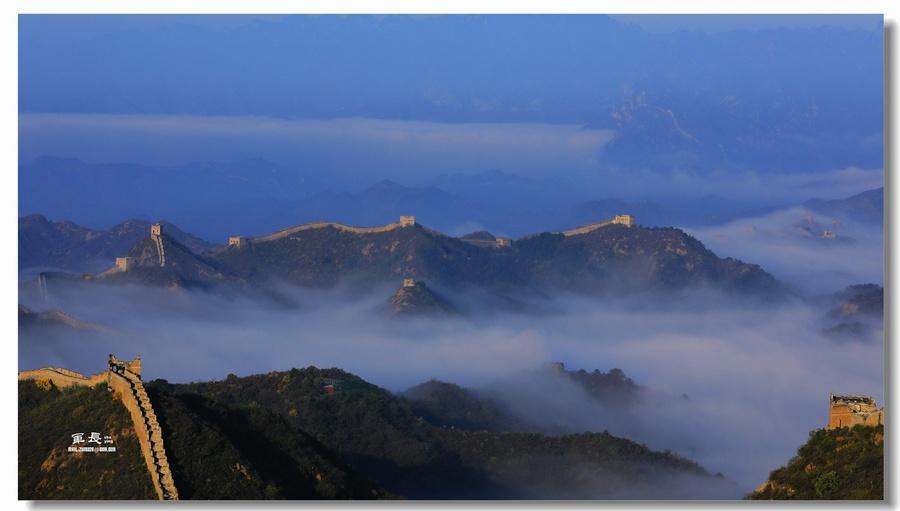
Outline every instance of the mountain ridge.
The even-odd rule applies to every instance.
[[[358,289],[369,289],[411,278],[444,289],[484,288],[498,294],[524,292],[531,294],[561,291],[585,294],[620,294],[651,290],[677,290],[699,285],[753,295],[777,295],[786,291],[783,285],[757,265],[748,264],[732,258],[719,258],[699,241],[678,228],[651,228],[607,222],[560,233],[543,232],[513,240],[498,240],[493,244],[452,237],[417,224],[413,217],[402,217],[400,222],[379,227],[356,228],[330,222],[281,230],[282,235],[245,240],[197,255],[166,234],[160,237],[173,247],[175,259],[164,268],[157,268],[158,250],[146,236],[128,252],[137,263],[134,271],[106,272],[97,276],[109,282],[152,282],[188,287],[227,284],[266,286],[275,281],[306,287],[328,289],[342,282]],[[165,278],[138,278],[157,273]]]
[[[19,270],[34,267],[54,267],[72,271],[91,272],[99,271],[112,264],[117,256],[121,256],[146,235],[152,222],[139,219],[129,219],[118,223],[106,229],[94,229],[85,227],[68,220],[52,221],[43,215],[35,214],[19,217],[18,243],[19,249]],[[198,254],[210,249],[215,245],[182,230],[170,222],[160,221],[163,227],[170,236],[184,244],[192,252]]]

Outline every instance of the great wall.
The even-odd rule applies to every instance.
[[[829,417],[827,429],[846,427],[851,427],[855,425],[876,426],[884,424],[884,408],[878,408],[874,399],[870,396],[856,395],[837,395],[831,394],[829,398]]]
[[[569,237],[588,233],[609,225],[616,224],[631,227],[635,224],[633,215],[624,214],[622,215],[617,215],[612,219],[597,223],[587,225],[560,232],[565,236]]]
[[[160,500],[178,500],[178,494],[165,451],[161,429],[149,398],[141,379],[141,364],[139,356],[130,362],[121,360],[110,353],[107,370],[88,377],[80,373],[62,368],[45,368],[19,372],[18,380],[48,381],[60,388],[79,386],[92,387],[104,382],[112,394],[119,398],[130,414],[143,456],[152,480],[154,488]]]
[[[229,236],[228,243],[229,247],[241,248],[253,243],[258,243],[272,241],[288,237],[299,232],[330,227],[346,232],[364,234],[386,232],[401,228],[417,226],[415,216],[405,215],[400,217],[399,222],[387,224],[382,226],[364,227],[357,227],[335,222],[314,222],[290,227],[267,235],[250,238],[242,236]],[[565,236],[573,236],[588,233],[606,226],[614,224],[622,225],[629,227],[636,225],[633,215],[623,214],[608,220],[560,232]],[[476,245],[493,246],[499,248],[508,247],[512,245],[513,240],[509,238],[499,237],[492,240],[465,240]]]
[[[326,228],[332,228],[345,232],[363,234],[388,232],[397,229],[417,226],[416,217],[409,215],[401,215],[398,222],[381,226],[363,227],[351,226],[336,222],[316,222],[298,225],[283,229],[270,234],[256,237],[248,237],[235,235],[228,238],[228,247],[239,249],[254,243],[262,243],[282,239],[303,231]],[[616,224],[631,227],[636,224],[632,215],[626,214],[620,214],[611,219],[560,232],[567,237],[588,233],[609,225]],[[158,254],[158,264],[163,268],[166,264],[165,245],[162,235],[162,227],[159,223],[151,225],[150,238],[155,243]],[[122,272],[127,272],[134,269],[136,260],[132,257],[116,257],[115,266],[101,275]],[[510,238],[499,237],[492,240],[464,240],[471,244],[504,248],[511,247],[513,242]]]
[[[150,230],[150,238],[155,244],[158,256],[158,265],[163,268],[166,264],[165,245],[162,236],[162,228],[161,224],[152,224]],[[114,267],[100,274],[102,276],[114,273],[131,271],[135,266],[136,262],[135,257],[116,257]]]
[[[253,243],[262,243],[282,239],[303,231],[326,228],[332,228],[345,232],[363,234],[388,232],[397,229],[417,226],[416,217],[409,215],[401,215],[397,223],[392,223],[381,226],[363,227],[351,226],[336,222],[315,222],[294,226],[266,235],[256,237],[232,236],[228,237],[228,247],[238,249],[243,248]],[[622,214],[608,220],[586,225],[557,233],[567,237],[585,234],[610,225],[616,224],[631,227],[636,225],[633,215],[627,214]],[[165,245],[162,235],[162,227],[159,223],[151,225],[150,236],[156,247],[158,255],[158,264],[163,268],[166,264]],[[116,257],[115,266],[99,275],[104,276],[109,274],[132,271],[136,264],[135,257]],[[507,248],[512,246],[513,240],[505,237],[498,237],[493,240],[463,240],[468,243],[481,246],[489,246],[499,248]],[[430,229],[424,229],[430,232],[437,232]],[[39,285],[44,284],[39,280]]]
[[[367,227],[356,227],[334,222],[317,222],[304,224],[287,228],[268,235],[252,238],[245,238],[237,236],[233,236],[229,238],[229,244],[233,246],[248,241],[251,243],[266,242],[284,238],[296,233],[307,230],[331,227],[342,231],[361,234],[386,232],[405,227],[411,227],[416,225],[416,221],[414,216],[407,216],[405,215],[400,217],[399,222],[388,224],[383,226]]]
[[[45,273],[41,272],[38,276],[38,285],[39,295],[42,301],[47,302],[48,293],[47,290],[47,277]]]
[[[162,238],[162,229],[161,224],[153,224],[151,227],[151,238],[155,243],[157,248],[159,260],[159,266],[164,267],[166,263],[165,250]]]

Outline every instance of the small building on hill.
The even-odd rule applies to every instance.
[[[832,429],[857,425],[875,426],[884,424],[884,415],[883,408],[878,408],[874,399],[870,396],[858,395],[837,395],[831,394],[829,404],[829,419],[827,429]]]
[[[115,265],[117,270],[122,272],[126,272],[134,268],[135,263],[135,259],[132,257],[117,257],[115,261]]]
[[[634,225],[634,217],[629,214],[622,214],[620,215],[615,215],[615,216],[611,223],[616,224],[623,225],[627,227],[630,227]]]

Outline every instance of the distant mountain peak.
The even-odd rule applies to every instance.
[[[459,239],[468,240],[475,240],[492,241],[496,240],[496,236],[488,231],[482,230],[473,232],[464,235]]]
[[[866,222],[882,223],[884,219],[884,188],[880,187],[856,194],[847,198],[827,200],[817,198],[806,201],[802,205],[818,213],[838,218]]]
[[[390,189],[405,189],[408,188],[395,182],[389,179],[382,179],[368,188],[367,190]]]
[[[389,299],[388,306],[392,314],[397,315],[445,316],[458,314],[455,308],[433,291],[423,282],[407,278],[403,282],[400,288]]]

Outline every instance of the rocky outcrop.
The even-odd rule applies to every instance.
[[[460,313],[442,297],[429,288],[424,282],[419,282],[412,279],[406,279],[401,287],[392,295],[387,304],[387,308],[392,315],[403,316],[454,316]]]

